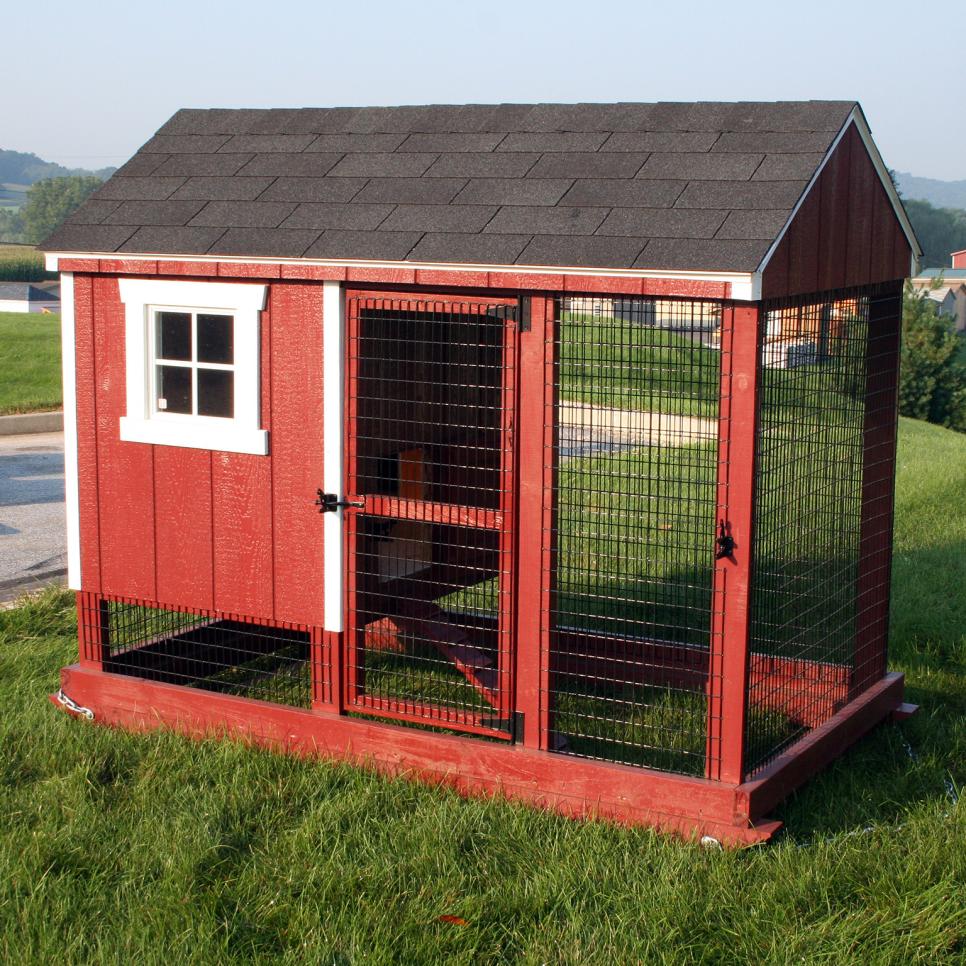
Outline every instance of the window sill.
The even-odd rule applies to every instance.
[[[126,441],[218,451],[264,455],[268,454],[268,431],[257,429],[242,429],[234,425],[220,426],[200,422],[192,424],[182,423],[178,425],[159,421],[140,420],[129,417],[120,417],[120,440]]]

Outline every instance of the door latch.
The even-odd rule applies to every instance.
[[[314,505],[319,507],[319,513],[334,512],[339,508],[352,507],[361,508],[365,506],[365,501],[339,500],[337,494],[331,493],[324,493],[320,487],[317,491],[317,498]]]
[[[719,534],[716,539],[717,551],[716,549],[715,560],[726,559],[734,560],[735,540],[728,531],[728,526],[725,521],[721,521]]]

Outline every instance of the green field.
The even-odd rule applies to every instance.
[[[47,272],[44,267],[44,255],[29,246],[0,243],[0,282],[7,281],[38,281],[56,279],[58,274]]]
[[[0,313],[0,386],[0,414],[18,413],[59,409],[62,404],[60,335],[60,315],[46,315],[34,313]]]
[[[903,419],[901,431],[891,664],[908,675],[908,698],[922,705],[919,714],[901,725],[883,726],[779,809],[787,831],[771,846],[740,853],[710,852],[639,829],[575,822],[499,801],[466,801],[456,794],[336,764],[294,760],[218,739],[197,743],[168,734],[135,735],[70,720],[46,703],[61,664],[74,659],[74,617],[69,597],[52,595],[0,616],[0,958],[9,963],[63,962],[508,963],[786,963],[953,964],[966,960],[966,823],[962,804],[953,805],[966,773],[966,436]]]

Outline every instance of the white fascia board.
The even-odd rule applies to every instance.
[[[81,561],[79,509],[78,439],[77,428],[74,287],[73,273],[62,273],[61,278],[62,307],[61,319],[63,402],[64,460],[67,560],[67,580],[69,589],[77,591],[81,589]]]
[[[344,403],[345,315],[342,285],[337,281],[325,281],[323,291],[322,341],[323,401],[323,491],[335,494],[340,500],[344,495]],[[339,508],[323,515],[323,626],[326,631],[339,632],[343,630],[344,564],[343,555],[343,509]]]
[[[767,251],[760,264],[756,274],[760,277],[765,270],[778,247],[847,131],[854,124],[872,161],[880,180],[887,194],[895,214],[912,249],[912,262],[911,275],[918,273],[918,261],[922,254],[921,248],[880,154],[871,136],[871,132],[860,107],[856,106],[845,121],[795,205],[780,232]]]
[[[56,271],[59,259],[122,259],[126,261],[155,261],[164,260],[204,264],[223,263],[270,265],[290,264],[345,269],[351,268],[370,269],[461,272],[507,274],[539,273],[560,276],[569,275],[612,278],[656,279],[675,281],[699,281],[730,284],[736,292],[754,290],[757,272],[692,271],[648,269],[598,269],[592,268],[531,265],[506,265],[447,263],[426,263],[411,261],[334,260],[298,258],[163,254],[100,252],[53,252],[46,255],[47,270]],[[197,284],[220,284],[215,281]]]

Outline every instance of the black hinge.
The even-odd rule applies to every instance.
[[[717,548],[715,556],[716,560],[728,558],[734,561],[734,552],[736,544],[730,533],[730,525],[722,520],[719,525],[720,529],[716,541]]]
[[[313,505],[319,506],[319,513],[334,512],[339,508],[350,507],[355,507],[362,508],[365,504],[364,500],[360,501],[339,500],[337,494],[331,493],[324,493],[320,487],[317,491],[317,498]]]
[[[531,297],[525,296],[520,299],[520,317],[519,332],[527,332],[531,331]]]

